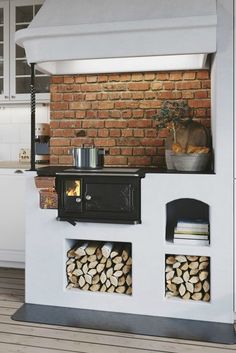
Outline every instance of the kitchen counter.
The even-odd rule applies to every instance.
[[[29,169],[30,167],[30,163],[21,163],[18,161],[0,161],[0,168],[9,169]]]
[[[25,170],[25,171],[30,169],[30,163],[24,163],[17,161],[0,161],[0,175],[2,172],[5,173],[7,169],[8,170],[14,171],[17,170]],[[45,166],[46,165],[36,165],[36,169],[39,168],[45,168]],[[48,166],[46,167],[47,169],[48,167]]]

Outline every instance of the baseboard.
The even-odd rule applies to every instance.
[[[0,252],[0,266],[3,267],[9,267],[24,268],[25,256],[25,255],[24,251],[17,250],[1,249]]]
[[[4,261],[0,261],[0,267],[9,268],[24,269],[25,267],[25,263],[23,262]]]

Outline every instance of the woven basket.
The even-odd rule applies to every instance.
[[[210,155],[210,153],[188,153],[190,154],[184,153],[176,153],[176,154],[172,156],[172,159],[176,170],[181,171],[204,171],[207,167],[209,161]]]

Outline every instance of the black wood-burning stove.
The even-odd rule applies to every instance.
[[[141,223],[141,206],[140,202],[141,194],[141,180],[139,174],[123,173],[125,174],[112,172],[112,168],[105,168],[99,171],[94,170],[89,172],[83,171],[67,172],[56,174],[56,188],[58,195],[58,220],[67,221],[74,225],[76,221],[115,223],[136,224]]]

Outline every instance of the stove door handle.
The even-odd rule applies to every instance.
[[[85,197],[87,201],[90,201],[92,198],[92,196],[88,194],[85,196]]]

